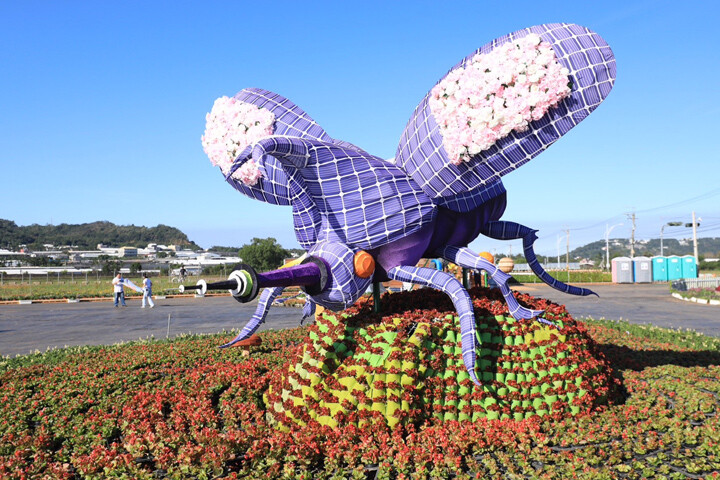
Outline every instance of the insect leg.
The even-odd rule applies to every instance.
[[[284,287],[273,287],[264,289],[259,299],[257,308],[251,319],[247,323],[239,334],[234,339],[227,343],[219,347],[221,348],[230,347],[236,343],[250,337],[259,327],[265,320],[268,311],[273,301],[284,289]]]
[[[306,319],[313,316],[316,310],[316,305],[314,301],[308,296],[306,296],[305,304],[303,306],[303,315],[300,321],[301,327]]]
[[[514,222],[503,221],[493,221],[487,223],[481,231],[487,237],[500,240],[518,239],[523,238],[523,247],[525,256],[532,271],[544,282],[553,288],[562,292],[578,296],[597,295],[596,293],[589,289],[569,285],[554,278],[547,273],[542,267],[537,259],[533,249],[533,243],[537,238],[536,233],[538,231]]]
[[[456,264],[466,268],[479,269],[486,270],[498,285],[508,306],[510,314],[516,319],[521,320],[523,319],[527,320],[538,316],[543,313],[543,310],[534,310],[526,308],[520,305],[508,286],[509,275],[499,270],[497,267],[467,248],[462,248],[447,246],[439,253],[442,257]],[[539,318],[537,320],[546,323],[550,323],[546,320]]]

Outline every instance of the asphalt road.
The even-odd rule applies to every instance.
[[[114,307],[112,302],[55,303],[22,305],[0,305],[0,355],[11,356],[67,346],[112,344],[149,338],[167,338],[169,317],[169,336],[173,337],[185,333],[215,333],[242,328],[255,311],[257,300],[243,305],[228,297],[178,298],[155,300],[155,308],[140,308],[140,300],[127,300],[127,307]],[[266,320],[259,330],[270,328],[278,329],[299,326],[302,309],[290,307],[271,307]],[[228,332],[228,341],[233,336]]]
[[[258,301],[241,304],[229,297],[210,297],[205,298],[176,298],[156,301],[156,307],[141,309],[139,300],[129,300],[127,307],[114,308],[111,302],[60,304],[0,305],[0,355],[12,356],[66,346],[109,344],[148,338],[166,338],[170,318],[169,337],[185,333],[216,333],[241,328],[254,312]],[[543,284],[524,284],[514,289],[566,305],[570,314],[577,318],[586,317],[628,320],[634,323],[651,323],[658,326],[674,328],[689,328],[713,336],[720,336],[720,307],[696,304],[675,299],[670,296],[666,285],[589,285],[600,297],[576,297],[558,292]],[[273,307],[260,330],[271,328],[278,329],[298,326],[302,309],[289,307]]]
[[[588,317],[617,320],[622,319],[632,323],[649,324],[669,328],[689,328],[708,335],[720,337],[720,306],[705,305],[676,299],[670,296],[667,284],[624,284],[620,285],[610,284],[582,285],[596,292],[600,297],[592,296],[580,297],[565,294],[557,291],[544,284],[525,284],[512,289],[538,297],[545,298],[560,304],[564,304],[571,315],[576,318]]]

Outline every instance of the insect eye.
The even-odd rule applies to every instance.
[[[354,256],[353,262],[355,274],[359,277],[364,279],[370,277],[374,273],[375,267],[375,262],[372,256],[365,251],[361,250],[356,252]]]

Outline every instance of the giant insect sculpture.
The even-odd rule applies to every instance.
[[[301,286],[309,296],[303,313],[310,316],[316,304],[339,311],[353,304],[372,283],[392,279],[437,288],[450,296],[459,315],[463,361],[472,380],[479,384],[475,371],[477,340],[472,303],[466,289],[452,276],[439,270],[415,266],[421,258],[443,258],[460,266],[487,271],[500,288],[513,317],[528,320],[543,313],[520,305],[506,284],[510,277],[466,247],[481,234],[494,239],[522,239],[526,258],[534,273],[554,288],[573,295],[588,295],[594,292],[557,281],[543,270],[532,250],[537,231],[510,221],[500,220],[506,206],[506,192],[500,178],[535,157],[590,114],[607,97],[615,80],[615,61],[611,49],[598,34],[575,24],[546,24],[520,30],[490,42],[455,65],[422,100],[408,121],[393,161],[385,161],[349,143],[331,138],[310,116],[286,98],[266,90],[247,88],[231,98],[219,98],[208,116],[203,145],[214,164],[219,165],[228,183],[245,195],[271,204],[292,206],[297,241],[308,251],[298,264],[262,274],[243,264],[226,281],[212,284],[201,281],[194,289],[228,289],[239,302],[251,301],[263,287],[256,312],[237,337],[224,346],[230,346],[252,335],[263,321],[273,300],[286,286]]]

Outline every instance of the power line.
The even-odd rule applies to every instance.
[[[698,233],[704,233],[716,231],[720,231],[720,223],[716,224],[712,224],[703,226],[702,225],[697,228]],[[687,236],[692,233],[686,230],[680,231],[674,231],[671,233],[664,236],[670,238],[682,238]],[[686,227],[689,229],[691,227]]]
[[[646,213],[654,211],[682,205],[696,201],[701,200],[707,199],[720,194],[720,188],[713,190],[692,198],[680,201],[675,203],[643,210],[637,211],[640,213]]]
[[[635,210],[635,213],[646,213],[666,209],[672,207],[678,206],[696,201],[707,199],[720,194],[720,188],[718,188],[702,194],[698,196],[676,202],[676,203],[666,205],[642,210]],[[623,215],[627,215],[627,213],[623,214],[617,214],[606,219],[590,225],[579,227],[569,229],[574,232],[591,229],[598,227],[622,217]],[[538,237],[551,236],[560,233],[564,233],[566,229],[558,229]],[[709,217],[705,216],[706,219],[715,219],[720,217]],[[676,217],[676,214],[671,217]]]
[[[669,233],[664,233],[663,238],[670,239],[679,240],[683,239],[692,240],[692,227],[682,227]],[[708,238],[707,233],[714,232],[720,232],[720,222],[709,224],[703,224],[701,223],[697,230],[699,234],[702,233],[704,238]],[[549,253],[550,249],[545,246],[542,250],[538,249],[536,253],[542,256],[555,257],[555,253]],[[541,243],[544,239],[547,243],[549,240],[549,236],[538,237],[538,243]],[[621,237],[617,237],[609,240],[623,240],[628,241],[628,239]],[[561,234],[558,237],[558,256],[559,254],[559,243],[562,238]],[[658,238],[652,235],[648,235],[650,240],[654,240]],[[565,230],[558,230],[558,232],[566,233],[567,229]]]

